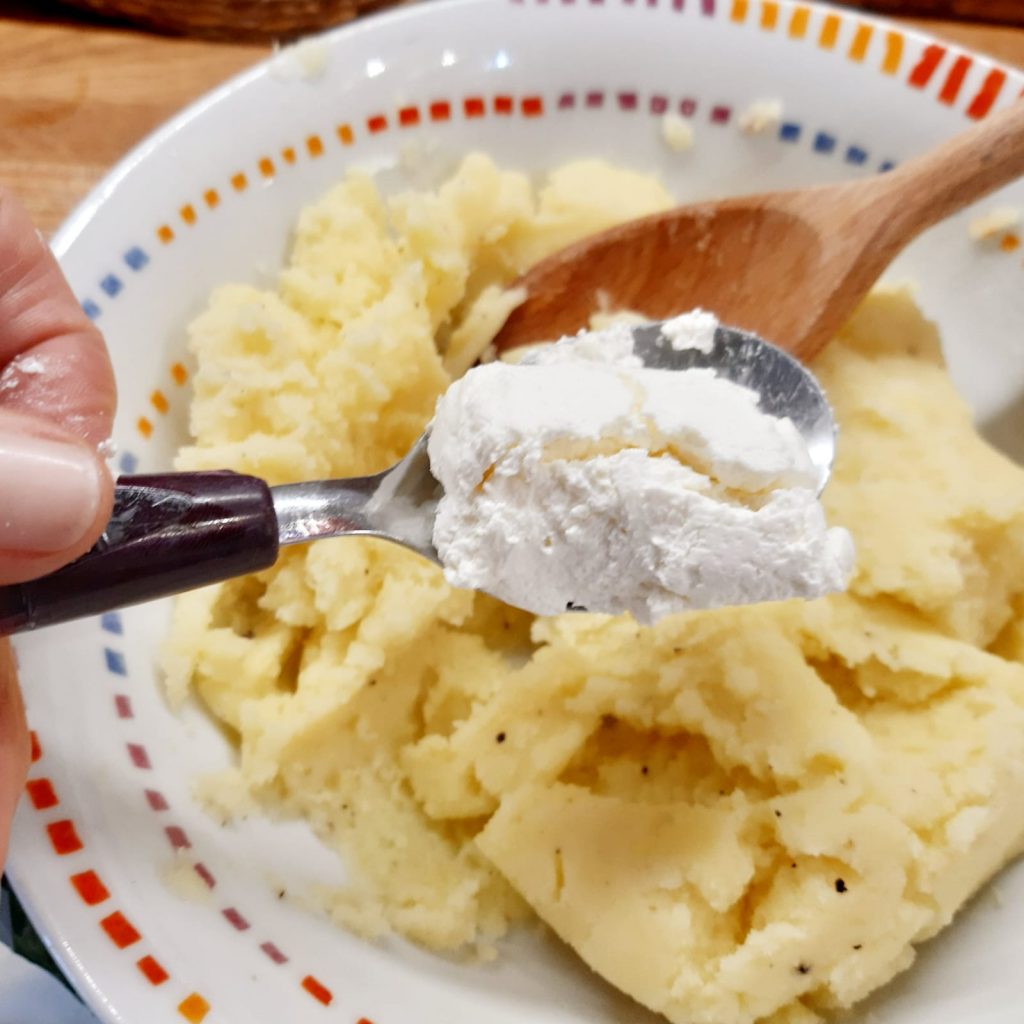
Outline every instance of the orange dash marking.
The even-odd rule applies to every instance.
[[[168,244],[173,240],[175,236],[173,231],[169,225],[163,224],[157,230],[157,238],[164,244]]]
[[[342,124],[337,126],[336,133],[341,143],[346,146],[351,145],[354,140],[354,134],[350,124]]]
[[[848,58],[856,62],[862,62],[867,52],[873,32],[872,26],[862,23],[858,26],[848,52]]]
[[[182,386],[188,381],[188,373],[185,367],[180,363],[174,363],[170,369],[171,376],[177,386]]]
[[[180,208],[179,212],[182,220],[189,226],[194,225],[196,221],[196,213],[194,207],[190,204],[186,204]]]
[[[153,407],[161,414],[166,414],[169,410],[169,404],[167,399],[160,390],[154,390],[150,397],[150,401]]]
[[[26,790],[31,803],[36,810],[45,810],[58,805],[59,801],[50,780],[46,778],[27,781]]]
[[[738,23],[744,22],[747,16],[748,10],[748,0],[733,0],[730,16],[731,20]]]
[[[262,157],[258,163],[258,168],[262,176],[266,178],[270,178],[274,176],[276,172],[273,162],[269,157]]]
[[[192,993],[178,1005],[178,1012],[191,1024],[200,1024],[205,1018],[210,1008],[209,1003],[197,993]]]
[[[791,38],[798,39],[803,39],[806,33],[809,21],[810,12],[809,8],[800,6],[796,8],[793,12],[788,28],[788,34]]]
[[[281,152],[282,157],[286,163],[290,165],[294,164],[296,159],[296,153],[293,147],[285,147]]]
[[[1015,252],[1021,245],[1021,241],[1018,235],[1011,233],[1004,235],[999,244],[1001,250],[1005,252]]]
[[[967,109],[968,116],[974,119],[980,119],[987,114],[995,102],[1006,80],[1006,73],[999,69],[992,69],[986,77],[980,89]]]
[[[162,965],[151,956],[148,955],[137,961],[137,966],[140,971],[153,986],[158,986],[169,980],[169,975]]]
[[[310,135],[306,140],[306,146],[308,154],[313,158],[317,158],[323,155],[324,149],[322,141],[318,135]]]
[[[831,49],[835,46],[841,22],[839,17],[834,14],[829,14],[824,19],[818,41],[818,46],[823,49]]]
[[[203,198],[206,204],[209,209],[214,209],[219,205],[220,201],[219,193],[214,189],[209,189],[204,192]]]
[[[325,1005],[330,1005],[333,1000],[333,993],[315,978],[311,975],[307,975],[302,982],[302,987],[316,999]]]
[[[136,424],[138,432],[145,438],[151,438],[153,431],[153,424],[145,417],[139,417]]]
[[[123,949],[141,940],[141,935],[120,911],[116,911],[100,921],[100,925],[117,947]]]
[[[46,828],[52,845],[57,855],[62,856],[77,852],[85,847],[79,836],[72,821],[65,819],[51,823]]]
[[[248,183],[247,176],[242,172],[237,172],[231,177],[230,182],[235,191],[241,192],[247,188]]]
[[[882,66],[882,70],[885,74],[893,75],[898,72],[903,52],[903,37],[901,33],[889,30],[886,35],[886,43]]]
[[[761,29],[768,31],[774,31],[777,26],[779,10],[778,3],[774,0],[763,0],[761,8],[761,12],[760,25]]]
[[[109,898],[109,892],[97,874],[91,870],[71,876],[69,880],[83,901],[90,906],[95,906]]]

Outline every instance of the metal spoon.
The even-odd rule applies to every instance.
[[[443,490],[430,471],[427,453],[428,428],[402,460],[384,472],[369,477],[316,481],[271,487],[258,478],[227,471],[121,477],[116,485],[113,515],[100,541],[86,555],[51,575],[22,584],[0,588],[0,635],[38,628],[189,590],[271,567],[282,546],[347,535],[372,536],[397,542],[440,565],[432,539],[434,515]],[[692,349],[674,350],[657,323],[634,328],[634,351],[648,367],[681,371],[705,367],[760,394],[761,408],[770,415],[790,418],[807,444],[821,491],[830,476],[835,446],[835,423],[828,403],[814,376],[789,354],[749,333],[719,326],[710,353]]]

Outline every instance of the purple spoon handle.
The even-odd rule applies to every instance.
[[[278,523],[269,486],[258,478],[225,471],[120,477],[115,488],[114,512],[105,532],[95,546],[76,561],[46,577],[0,589],[0,636],[58,623],[185,591],[269,567],[276,561],[278,550]]]

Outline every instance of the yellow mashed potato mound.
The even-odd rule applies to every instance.
[[[360,886],[326,897],[337,922],[369,932],[392,929],[434,950],[484,949],[514,922],[535,912],[607,980],[678,1024],[800,1024],[858,1000],[912,963],[915,945],[947,925],[961,903],[1024,844],[1024,473],[978,438],[942,364],[937,334],[902,290],[875,292],[815,365],[842,425],[835,473],[825,497],[830,520],[853,531],[859,562],[849,593],[828,599],[679,615],[642,629],[629,618],[588,615],[535,619],[479,594],[452,590],[428,562],[385,542],[349,539],[287,550],[273,570],[182,597],[164,660],[170,693],[180,700],[192,689],[239,742],[239,768],[222,778],[227,804],[244,794],[272,813],[302,816],[345,861]],[[182,469],[233,467],[277,482],[375,472],[400,458],[429,419],[437,395],[481,353],[516,297],[502,290],[529,263],[578,237],[672,202],[657,182],[589,160],[560,168],[540,187],[475,155],[438,191],[382,199],[369,178],[355,174],[301,214],[289,263],[275,292],[240,286],[219,288],[189,334],[198,367],[191,421],[196,442],[180,454]]]

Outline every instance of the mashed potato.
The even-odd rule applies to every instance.
[[[936,333],[902,291],[877,292],[816,364],[843,428],[835,473],[825,498],[829,519],[852,530],[860,561],[849,593],[835,598],[673,616],[648,629],[625,617],[570,615],[536,620],[482,595],[451,590],[436,567],[389,543],[352,539],[288,550],[274,569],[181,598],[165,661],[170,694],[180,700],[192,689],[239,741],[239,767],[223,777],[220,805],[241,799],[305,819],[349,866],[359,887],[334,894],[327,907],[338,922],[371,933],[391,928],[435,950],[485,949],[514,922],[536,913],[612,983],[678,1024],[798,1023],[858,1000],[912,963],[914,946],[947,925],[962,902],[1024,843],[1024,473],[980,441],[942,366]],[[355,174],[302,214],[290,262],[275,293],[237,286],[220,288],[190,332],[198,367],[192,416],[195,443],[181,453],[181,468],[235,467],[278,482],[377,471],[400,457],[429,419],[437,395],[482,352],[515,297],[501,290],[528,263],[582,235],[671,202],[656,182],[590,161],[561,168],[535,193],[527,179],[472,156],[440,191],[382,200],[369,179]]]

